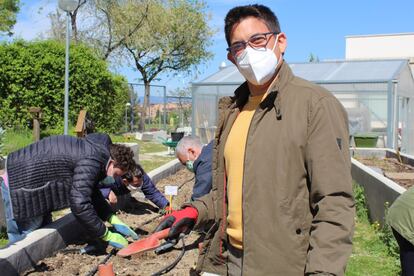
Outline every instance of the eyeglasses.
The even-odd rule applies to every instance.
[[[256,50],[258,50],[266,47],[269,41],[270,36],[278,34],[277,32],[269,32],[265,33],[262,33],[256,34],[252,36],[246,41],[239,41],[234,43],[229,47],[226,50],[230,52],[234,57],[236,57],[242,53],[248,45],[252,48]]]

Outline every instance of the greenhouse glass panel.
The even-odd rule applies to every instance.
[[[350,135],[359,132],[375,132],[382,137],[381,141],[385,142],[387,147],[392,147],[398,145],[407,153],[414,154],[414,81],[407,60],[361,60],[357,61],[335,61],[312,63],[299,63],[289,64],[294,74],[324,87],[336,96],[348,113]],[[232,95],[237,87],[245,81],[234,65],[223,67],[218,72],[199,82],[192,84],[193,98],[193,133],[200,136],[205,144],[213,136],[212,132],[217,125],[218,99],[224,96]],[[400,133],[400,142],[395,141]]]

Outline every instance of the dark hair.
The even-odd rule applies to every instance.
[[[233,26],[248,17],[254,17],[262,20],[266,25],[269,29],[269,31],[279,33],[281,32],[279,22],[275,14],[267,7],[263,5],[255,4],[254,5],[238,6],[230,10],[227,14],[225,18],[225,35],[227,43],[230,47],[231,40],[230,42],[230,36]]]
[[[145,173],[143,169],[140,165],[135,163],[131,171],[126,172],[122,177],[122,179],[124,179],[128,181],[128,182],[132,182],[133,181],[133,177],[142,178],[143,174]]]
[[[134,158],[133,160],[134,154],[130,148],[126,146],[118,144],[111,144],[110,147],[110,152],[111,158],[115,161],[114,166],[114,167],[119,168],[125,171],[132,171],[135,165],[135,164]]]
[[[145,172],[144,171],[140,164],[135,164],[135,166],[132,172],[135,177],[141,178]]]

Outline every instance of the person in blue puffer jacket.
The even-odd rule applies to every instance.
[[[128,241],[124,236],[138,239],[138,235],[115,215],[99,191],[99,182],[112,183],[116,177],[124,178],[134,167],[133,152],[127,146],[113,144],[109,136],[105,134],[95,133],[81,139],[65,135],[48,137],[11,153],[7,157],[5,173],[0,177],[1,192],[4,206],[9,243],[14,243],[25,238],[27,234],[51,222],[51,212],[69,207],[77,220],[85,229],[90,236],[100,238],[113,247],[121,248],[127,245]],[[103,221],[109,222],[114,228],[109,229]]]

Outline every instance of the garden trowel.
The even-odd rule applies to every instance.
[[[170,228],[168,228],[161,231],[155,233],[143,239],[134,242],[130,244],[126,247],[118,251],[117,255],[123,257],[127,257],[134,254],[141,252],[143,252],[154,249],[160,246],[161,244],[161,240],[167,238]]]

